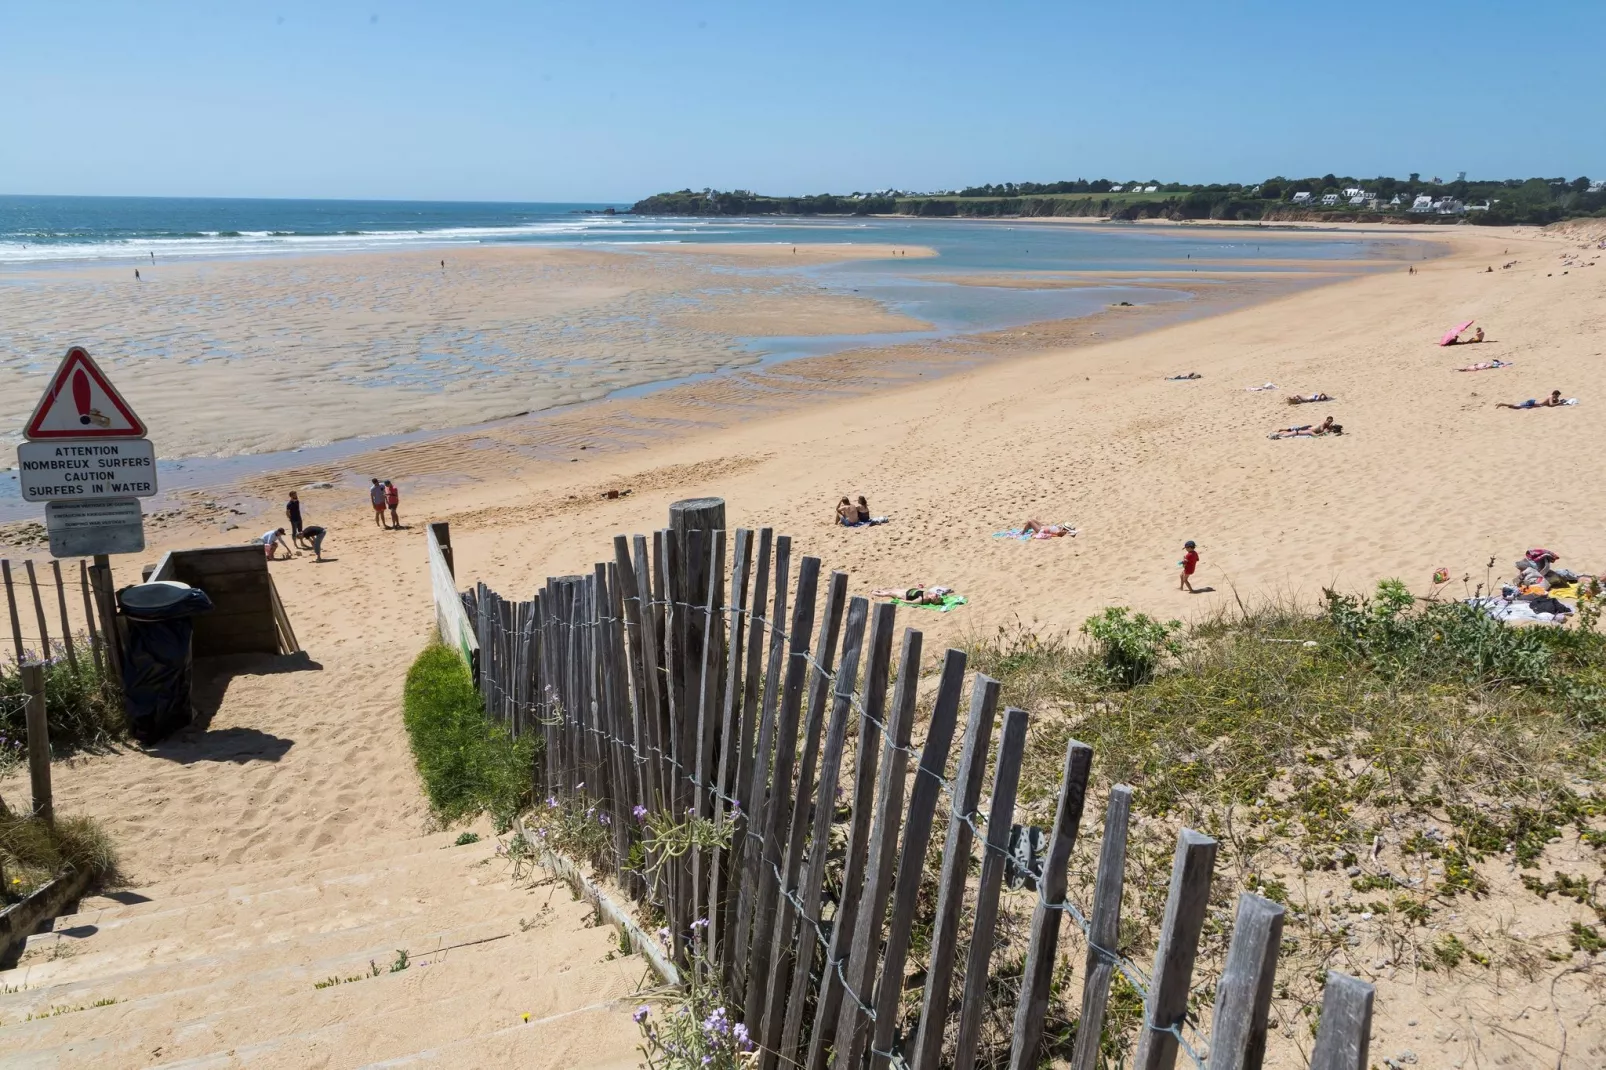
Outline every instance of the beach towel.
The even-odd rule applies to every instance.
[[[967,601],[964,597],[956,594],[949,593],[943,596],[942,605],[935,605],[909,602],[895,597],[891,599],[892,603],[913,608],[933,610],[946,613],[958,606],[966,605]]]
[[[1022,529],[1010,529],[993,533],[992,537],[1018,540],[1049,539],[1077,535],[1078,531],[1074,526],[1066,524],[1052,525],[1061,528],[1060,532],[1050,533],[1040,531],[1035,533],[1029,532]]]
[[[1256,392],[1267,391],[1276,389],[1276,384],[1269,382],[1259,386],[1251,386],[1244,388],[1247,392]]]

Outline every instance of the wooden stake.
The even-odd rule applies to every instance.
[[[1310,1063],[1310,1070],[1365,1070],[1369,1065],[1368,1057],[1375,986],[1351,976],[1330,970],[1325,984],[1320,1022]]]
[[[19,665],[24,688],[28,696],[25,716],[32,799],[33,814],[48,824],[53,824],[53,800],[50,763],[51,757],[46,710],[44,665],[38,662],[26,662]]]
[[[1103,1022],[1114,972],[1124,879],[1124,868],[1133,789],[1125,785],[1116,785],[1110,792],[1095,888],[1084,976],[1083,997],[1071,1062],[1072,1070],[1095,1070],[1098,1063]]]
[[[1173,1031],[1183,1024],[1197,947],[1208,903],[1211,875],[1217,845],[1214,839],[1186,827],[1179,832],[1166,908],[1157,949],[1148,1002],[1148,1018],[1141,1028],[1132,1070],[1172,1070],[1180,1047]]]

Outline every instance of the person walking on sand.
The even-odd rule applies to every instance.
[[[1199,560],[1199,555],[1196,549],[1196,543],[1192,540],[1187,540],[1184,544],[1185,555],[1179,563],[1181,571],[1179,589],[1191,593],[1195,593],[1191,583],[1191,577],[1196,570]]]
[[[309,543],[314,555],[315,562],[321,563],[325,560],[321,556],[321,547],[327,533],[325,528],[319,525],[306,526],[302,531],[302,535]]]
[[[399,491],[390,480],[384,480],[386,506],[389,510],[391,525],[394,530],[399,530],[401,526],[399,520],[397,511],[399,503]]]
[[[386,528],[385,520],[386,502],[386,491],[379,478],[373,477],[370,492],[370,499],[374,512],[376,524],[382,528]]]
[[[285,508],[287,518],[290,524],[290,533],[292,543],[299,546],[303,537],[303,521],[300,502],[296,491],[290,491],[288,497]]]

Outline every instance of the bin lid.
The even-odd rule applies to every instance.
[[[119,601],[126,610],[158,610],[178,605],[186,600],[193,589],[190,585],[179,581],[163,580],[126,587],[118,593]]]

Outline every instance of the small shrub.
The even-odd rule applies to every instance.
[[[703,939],[708,923],[705,918],[692,923],[692,967],[683,974],[691,979],[689,985],[654,1007],[643,1004],[631,1015],[643,1034],[640,1049],[650,1070],[743,1070],[755,1047],[745,1025],[735,1019],[720,988],[710,980],[720,973],[703,955]],[[658,939],[668,947],[668,930],[660,930]]]
[[[19,900],[66,869],[89,872],[94,880],[103,882],[116,876],[117,857],[108,837],[96,822],[86,817],[58,817],[53,828],[42,821],[18,813],[0,812],[0,866],[6,873],[6,888],[0,890],[0,903]]]
[[[1111,606],[1083,623],[1081,630],[1093,640],[1099,652],[1103,671],[1109,682],[1126,687],[1133,687],[1152,681],[1164,655],[1180,655],[1183,646],[1174,636],[1183,627],[1179,621],[1159,622],[1142,613],[1133,613],[1126,607]]]
[[[475,688],[468,669],[455,652],[437,643],[423,650],[409,670],[404,690],[404,720],[425,792],[437,818],[447,824],[487,810],[502,827],[530,801],[538,742],[532,733],[515,740],[501,727],[485,720],[483,700]]]
[[[46,714],[52,751],[58,758],[77,751],[98,751],[126,737],[126,727],[120,707],[109,696],[103,676],[96,672],[87,647],[80,645],[76,672],[61,655],[46,661]],[[26,760],[26,732],[25,709],[27,694],[15,663],[0,672],[0,776]]]
[[[470,831],[467,831],[460,834],[454,842],[454,846],[461,846],[473,844],[478,842],[480,838],[478,834]]]

